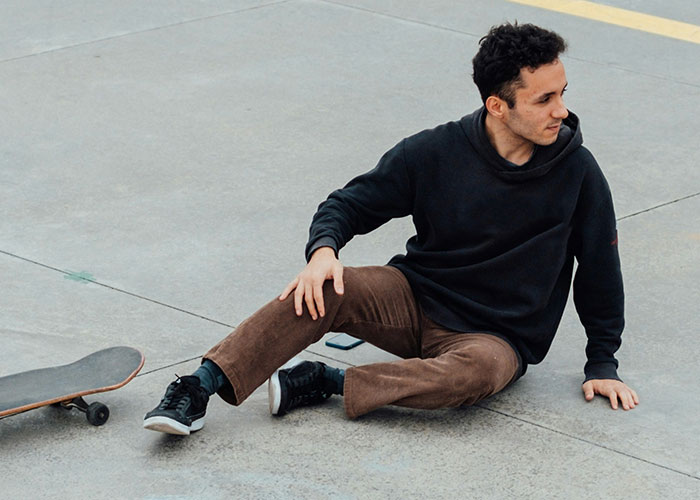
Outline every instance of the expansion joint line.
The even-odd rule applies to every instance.
[[[355,5],[347,4],[341,1],[333,0],[316,0],[320,2],[357,11],[364,12],[374,15],[421,26],[468,36],[476,38],[480,38],[481,35],[436,24],[414,19],[402,17],[397,15],[378,11]]]
[[[646,209],[618,218],[617,221],[621,221],[630,218],[634,217],[641,214],[656,210],[657,209],[666,206],[695,197],[700,196],[700,192],[692,194],[667,202]]]
[[[142,30],[91,40],[81,42],[70,45],[48,49],[42,51],[9,58],[4,60],[0,60],[0,64],[51,53],[89,45],[97,43],[119,39],[131,36],[189,24],[202,21],[205,21],[217,18],[265,8],[282,4],[287,3],[292,0],[281,0],[230,11],[222,12],[208,16],[186,20],[166,25],[156,26]]]
[[[151,369],[147,371],[143,371],[136,375],[136,378],[146,375],[161,371],[186,363],[196,360],[201,359],[203,356],[196,356],[187,359],[168,364],[157,368]]]
[[[475,406],[484,410],[534,426],[569,438],[593,446],[636,460],[643,462],[647,464],[667,470],[699,481],[700,477],[642,458],[593,441],[537,423],[511,414],[484,406],[481,404],[476,404]]]
[[[477,404],[478,408],[510,418],[569,438],[593,446],[672,472],[700,481],[700,477],[645,459],[587,439],[583,438],[501,411]],[[178,311],[234,330],[236,326],[221,322],[162,302],[102,283],[90,278],[82,278],[80,279],[126,295]],[[617,219],[619,221],[626,219],[695,197],[700,196],[700,192],[698,192],[627,215]],[[0,253],[68,276],[68,272],[0,249]],[[146,375],[201,358],[201,355],[140,373],[138,376]],[[305,348],[305,352],[331,360],[350,364]]]
[[[105,284],[93,279],[81,276],[81,280],[87,282],[142,300],[161,306],[216,324],[235,330],[238,325],[233,325],[216,320],[172,305]],[[0,249],[0,253],[46,269],[60,273],[64,275],[69,275],[70,273],[61,269],[35,261]],[[197,359],[201,358],[201,355],[193,358],[188,359],[150,370],[145,372],[141,372],[138,376],[146,375],[188,362]],[[325,358],[334,361],[343,362],[334,358],[305,348],[304,352]]]
[[[404,17],[394,14],[373,10],[369,8],[348,4],[338,0],[315,0],[319,2],[361,12],[365,12],[373,15],[439,30],[479,39],[484,34],[477,34],[449,27],[442,25]],[[598,62],[565,54],[563,58],[616,69],[625,72],[656,79],[666,81],[680,85],[696,88],[700,88],[699,84],[682,80],[676,80],[663,75],[649,73],[605,62]]]
[[[235,328],[234,326],[196,313],[191,312],[181,308],[131,292],[112,286],[108,285],[87,277],[81,277],[80,280],[86,282],[91,283],[138,299],[147,301],[197,318],[230,328]],[[70,272],[23,257],[0,249],[0,253],[53,271],[60,273],[67,276],[71,274]]]
[[[145,371],[140,372],[136,377],[147,375],[161,371],[190,362],[197,360],[201,360],[204,355],[199,355],[179,361]],[[321,353],[316,352],[309,349],[304,349],[303,352],[332,361],[345,364],[345,365],[356,366],[346,362]]]

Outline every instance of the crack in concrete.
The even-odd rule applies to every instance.
[[[440,30],[476,38],[481,38],[484,34],[476,34],[461,30],[414,19],[406,18],[393,14],[377,11],[367,8],[348,4],[334,0],[314,0],[320,3],[324,3],[358,11],[365,12],[378,16],[384,17]],[[682,80],[675,80],[662,75],[644,72],[621,66],[614,64],[593,61],[568,55],[563,55],[563,59],[570,59],[591,64],[613,68],[626,72],[691,87],[700,89],[700,84],[693,83]]]
[[[700,477],[685,472],[665,465],[642,458],[634,455],[566,432],[505,412],[491,408],[482,404],[476,404],[474,407],[500,415],[541,429],[547,431],[552,432],[577,441],[635,460],[675,473],[700,481]],[[144,372],[137,375],[139,377],[157,372],[199,359],[201,359],[201,355]],[[355,365],[305,348],[304,352],[350,366],[355,366]]]
[[[236,10],[224,12],[203,17],[190,19],[170,24],[152,27],[147,29],[86,41],[33,53],[0,60],[0,64],[6,63],[56,52],[107,41],[114,40],[131,36],[160,30],[188,24],[217,18],[269,7],[278,5],[290,2],[292,0],[281,0]]]
[[[423,26],[453,33],[470,36],[476,38],[481,38],[482,35],[452,28],[415,19],[406,18],[393,14],[373,10],[368,8],[352,5],[337,1],[329,0],[313,0],[319,3],[325,3],[353,10],[369,13],[378,16]]]
[[[7,59],[0,61],[0,64],[97,43],[197,22],[287,3],[292,0],[282,0],[265,4],[194,19],[104,38],[92,40]],[[501,411],[477,404],[478,408],[546,430],[650,465],[700,481],[700,477],[616,449],[566,432]],[[331,0],[315,0],[319,3],[324,3],[368,13],[430,28],[478,38],[480,35],[447,27],[376,11]],[[140,295],[99,282],[93,279],[80,278],[87,282],[93,283],[102,287],[181,312],[234,330],[237,327],[205,316]],[[616,65],[607,64],[571,56],[565,56],[571,59],[592,64],[603,65],[627,72],[700,89],[700,85],[649,73],[642,72]],[[700,192],[686,196],[626,215],[616,220],[620,221],[695,197],[700,196]],[[66,275],[70,273],[68,272],[0,249],[0,253]],[[199,359],[201,355],[140,373],[138,377],[147,375]],[[306,348],[304,352],[337,362],[352,366],[352,364]]]
[[[700,481],[700,477],[618,450],[602,444],[598,443],[534,422],[497,410],[478,404],[476,407],[544,429],[596,447],[676,473]],[[236,330],[236,326],[222,322],[146,297],[98,282],[91,279],[81,278],[86,281],[127,295],[159,305],[220,325]],[[647,209],[624,216],[616,220],[620,221],[698,196],[700,196],[699,192],[651,207]],[[65,271],[0,249],[0,253],[65,275]],[[160,371],[201,358],[201,355],[140,373],[137,377]],[[305,348],[303,352],[348,365],[355,366],[352,364]]]
[[[145,371],[140,372],[135,378],[165,370],[170,368],[184,364],[189,362],[201,359],[204,355],[199,355],[180,361],[179,361]],[[309,354],[320,357],[339,363],[349,366],[355,366],[355,365],[339,359],[334,358],[330,356],[308,349],[305,349],[301,352],[305,352]]]
[[[636,456],[626,452],[573,435],[520,417],[484,406],[480,404],[476,404],[475,406],[484,410],[498,414],[554,433],[603,449],[636,460],[679,474],[683,475],[696,480],[700,480],[700,477],[687,473],[683,471]]]
[[[246,8],[188,20],[138,31],[83,42],[6,59],[0,60],[0,64],[69,49],[106,41],[122,38],[129,36],[187,24],[202,21],[253,10],[289,3],[293,0],[281,0],[278,1]],[[481,35],[468,32],[440,25],[414,19],[406,18],[392,14],[376,11],[366,8],[331,0],[313,0],[319,3],[324,3],[358,11],[366,12],[375,15],[449,32],[479,38]],[[640,71],[609,63],[594,61],[565,54],[564,58],[601,66],[605,66],[629,73],[700,89],[700,84],[669,78],[665,76]]]
[[[184,313],[216,324],[230,328],[235,328],[235,326],[195,313],[186,310],[172,305],[134,293],[115,287],[105,284],[93,279],[85,278],[81,278],[81,281],[94,284],[111,290],[125,294],[132,297],[146,301]],[[65,275],[69,275],[70,272],[23,257],[0,249],[0,254],[6,255]]]
[[[150,374],[165,370],[170,368],[184,364],[196,360],[201,359],[202,355],[197,356],[165,365],[160,367],[140,372],[135,378],[141,377]]]
[[[644,213],[650,212],[659,208],[674,204],[678,202],[692,198],[700,195],[700,191],[696,193],[692,194],[667,202],[646,209],[621,217],[617,219],[618,222],[626,219],[631,218]]]

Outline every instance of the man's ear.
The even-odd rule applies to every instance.
[[[496,118],[501,119],[503,118],[505,111],[505,107],[507,107],[507,103],[505,101],[494,95],[490,95],[486,100],[485,105],[487,112]]]

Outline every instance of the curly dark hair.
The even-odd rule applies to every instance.
[[[566,50],[567,45],[564,39],[556,33],[531,24],[515,24],[506,23],[491,28],[486,36],[479,40],[480,49],[473,59],[473,79],[478,88],[484,104],[489,96],[494,95],[502,99],[513,109],[515,103],[515,90],[523,85],[519,70],[525,67],[534,69],[554,61]]]

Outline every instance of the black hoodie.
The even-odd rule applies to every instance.
[[[425,314],[439,325],[461,332],[488,332],[507,340],[520,353],[523,374],[528,364],[539,363],[548,352],[567,302],[575,257],[578,263],[573,287],[575,306],[588,337],[585,379],[618,378],[615,355],[624,325],[623,288],[617,246],[616,224],[610,190],[603,174],[590,152],[583,145],[578,119],[572,112],[564,121],[555,144],[536,147],[530,161],[518,167],[501,157],[491,145],[484,128],[485,112],[484,107],[463,118],[408,137],[386,153],[374,169],[355,178],[320,205],[312,221],[306,252],[307,261],[315,249],[327,245],[338,251],[355,235],[368,233],[393,218],[411,215],[417,232],[406,244],[406,254],[393,257],[388,264],[404,272]]]

